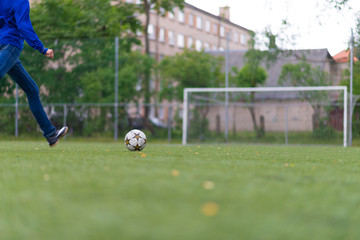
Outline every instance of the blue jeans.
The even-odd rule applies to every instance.
[[[7,74],[23,89],[27,96],[29,105],[32,112],[40,127],[43,132],[44,137],[48,137],[53,135],[56,130],[47,116],[44,110],[40,100],[38,87],[35,82],[31,77],[26,71],[22,65],[19,59],[20,54],[21,50],[14,46],[7,44],[0,44],[0,80]]]

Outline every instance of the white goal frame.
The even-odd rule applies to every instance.
[[[347,108],[348,94],[346,86],[316,86],[312,87],[267,87],[245,88],[184,88],[183,112],[182,139],[182,144],[185,145],[187,144],[187,139],[188,117],[188,110],[189,106],[188,97],[189,93],[199,92],[197,93],[206,92],[222,92],[226,93],[233,92],[281,92],[288,91],[286,92],[297,91],[343,91],[344,97],[343,105],[344,109],[343,124],[343,146],[347,148],[347,116],[348,112]]]

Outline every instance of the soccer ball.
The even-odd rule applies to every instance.
[[[140,151],[144,149],[146,145],[147,141],[146,135],[141,131],[136,129],[133,129],[127,133],[124,139],[125,144],[127,148],[131,151]]]

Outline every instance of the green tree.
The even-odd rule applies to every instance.
[[[281,73],[278,82],[279,85],[288,86],[288,85],[295,86],[328,86],[331,84],[331,80],[329,74],[318,67],[313,67],[310,63],[306,62],[305,56],[300,63],[294,64],[287,64],[283,65]],[[311,105],[314,111],[314,116],[313,120],[314,130],[320,126],[320,120],[321,112],[322,108],[321,103],[328,100],[328,92],[324,91],[307,91],[299,93],[300,99],[308,101]]]
[[[136,31],[141,28],[140,21],[134,18],[128,17],[133,15],[137,8],[121,3],[112,5],[110,0],[84,0],[80,1],[72,0],[42,0],[35,4],[31,11],[31,18],[36,31],[47,47],[55,49],[56,59],[53,63],[31,50],[28,46],[24,49],[23,60],[29,71],[33,76],[37,78],[39,85],[43,85],[50,94],[44,95],[45,100],[49,102],[76,102],[88,87],[87,82],[82,80],[86,78],[96,81],[98,86],[102,85],[104,81],[109,82],[111,69],[114,69],[114,36],[120,36],[121,55],[130,51],[132,45],[140,43],[136,35]],[[120,95],[127,92],[125,89],[120,89]],[[109,99],[109,96],[103,96],[104,99]],[[114,94],[109,92],[102,92],[109,94]],[[89,99],[88,95],[83,97]]]
[[[224,81],[224,76],[221,71],[223,63],[223,57],[215,57],[209,54],[202,52],[192,51],[185,49],[183,53],[179,53],[174,56],[165,57],[161,62],[160,67],[160,72],[162,79],[162,86],[161,97],[170,100],[168,101],[177,100],[183,100],[183,94],[184,88],[199,87],[205,88],[208,87],[219,87]],[[204,107],[196,107],[194,110],[194,114],[196,122],[190,125],[191,129],[191,134],[201,138],[206,133],[208,124],[207,115],[209,112],[209,108],[207,105]]]
[[[235,82],[237,87],[257,87],[264,84],[267,78],[267,74],[265,69],[257,65],[246,64],[239,72],[236,68],[233,68],[233,72],[236,74],[233,78]],[[262,137],[265,133],[264,128],[258,126],[255,111],[255,105],[254,107],[255,99],[255,92],[252,92],[248,95],[242,95],[241,100],[251,104],[247,107],[250,113],[253,124],[254,130],[256,133],[257,137]],[[257,51],[252,52],[256,53]]]
[[[175,56],[168,56],[163,59],[160,64],[160,71],[162,79],[162,86],[161,97],[170,100],[183,100],[183,92],[184,88],[197,87],[216,87],[220,86],[224,78],[223,73],[221,72],[223,61],[223,57],[215,57],[202,51],[200,52],[185,49],[184,52],[176,54]]]
[[[138,9],[139,13],[145,14],[144,34],[145,48],[145,53],[150,56],[151,52],[150,51],[149,37],[148,33],[148,29],[150,22],[151,10],[153,10],[159,15],[164,16],[168,12],[173,12],[173,8],[177,7],[183,10],[184,0],[141,0],[139,6],[138,4]],[[143,84],[144,90],[144,100],[147,104],[151,102],[151,89],[150,82],[151,76],[149,71],[145,76]],[[150,110],[149,106],[145,106],[145,118],[147,122],[148,120]]]
[[[344,7],[346,6],[349,1],[350,0],[328,0],[331,7],[333,7],[339,10],[340,10]]]
[[[353,93],[355,97],[357,103],[359,102],[360,92],[360,62],[356,62],[354,63],[353,72]],[[360,134],[360,109],[356,104],[354,110],[353,115],[353,131],[354,135],[359,136]],[[349,69],[345,69],[342,74],[342,80],[339,85],[346,86],[347,86],[348,90],[350,89],[350,71]],[[355,103],[356,102],[352,103],[355,104]]]
[[[43,0],[34,4],[31,11],[31,19],[36,31],[46,47],[55,49],[55,60],[51,61],[45,58],[25,45],[24,51],[22,55],[22,62],[44,92],[40,95],[45,102],[112,102],[114,98],[114,52],[115,47],[114,40],[115,36],[120,36],[120,58],[130,52],[133,44],[140,44],[136,34],[142,27],[140,21],[133,16],[137,10],[136,6],[126,4],[122,2],[115,4],[109,0]],[[83,134],[90,134],[91,129],[103,129],[106,124],[112,127],[110,120],[106,123],[104,119],[99,117],[108,116],[113,110],[102,108],[98,111],[93,111],[88,108],[77,109],[76,114],[68,115],[68,120],[79,129],[85,129]],[[119,99],[125,98],[133,100],[140,94],[129,95],[129,92],[133,92],[133,85],[129,83],[127,78],[120,78]],[[125,56],[121,64],[128,60]],[[86,119],[80,116],[91,116]],[[97,117],[96,121],[90,117]],[[21,101],[26,101],[24,96]]]
[[[282,52],[278,47],[276,41],[278,36],[273,34],[270,29],[265,29],[264,35],[267,40],[265,43],[267,50],[263,51],[255,48],[256,42],[255,33],[252,33],[251,39],[248,41],[249,50],[245,53],[244,58],[245,64],[243,68],[239,70],[235,67],[232,68],[232,82],[235,82],[237,87],[257,87],[264,84],[267,78],[266,70],[261,65],[265,65],[268,69],[277,59],[278,54]],[[253,122],[253,127],[257,137],[261,137],[264,136],[265,132],[263,127],[259,127],[257,122],[254,103],[255,103],[255,92],[251,92],[250,95],[242,94],[239,100],[244,101],[250,103],[248,108]]]

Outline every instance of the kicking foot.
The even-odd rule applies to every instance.
[[[66,126],[60,129],[61,130],[56,130],[55,134],[50,137],[47,138],[48,143],[49,141],[49,146],[51,147],[55,147],[62,137],[67,133],[68,129],[68,127]]]

